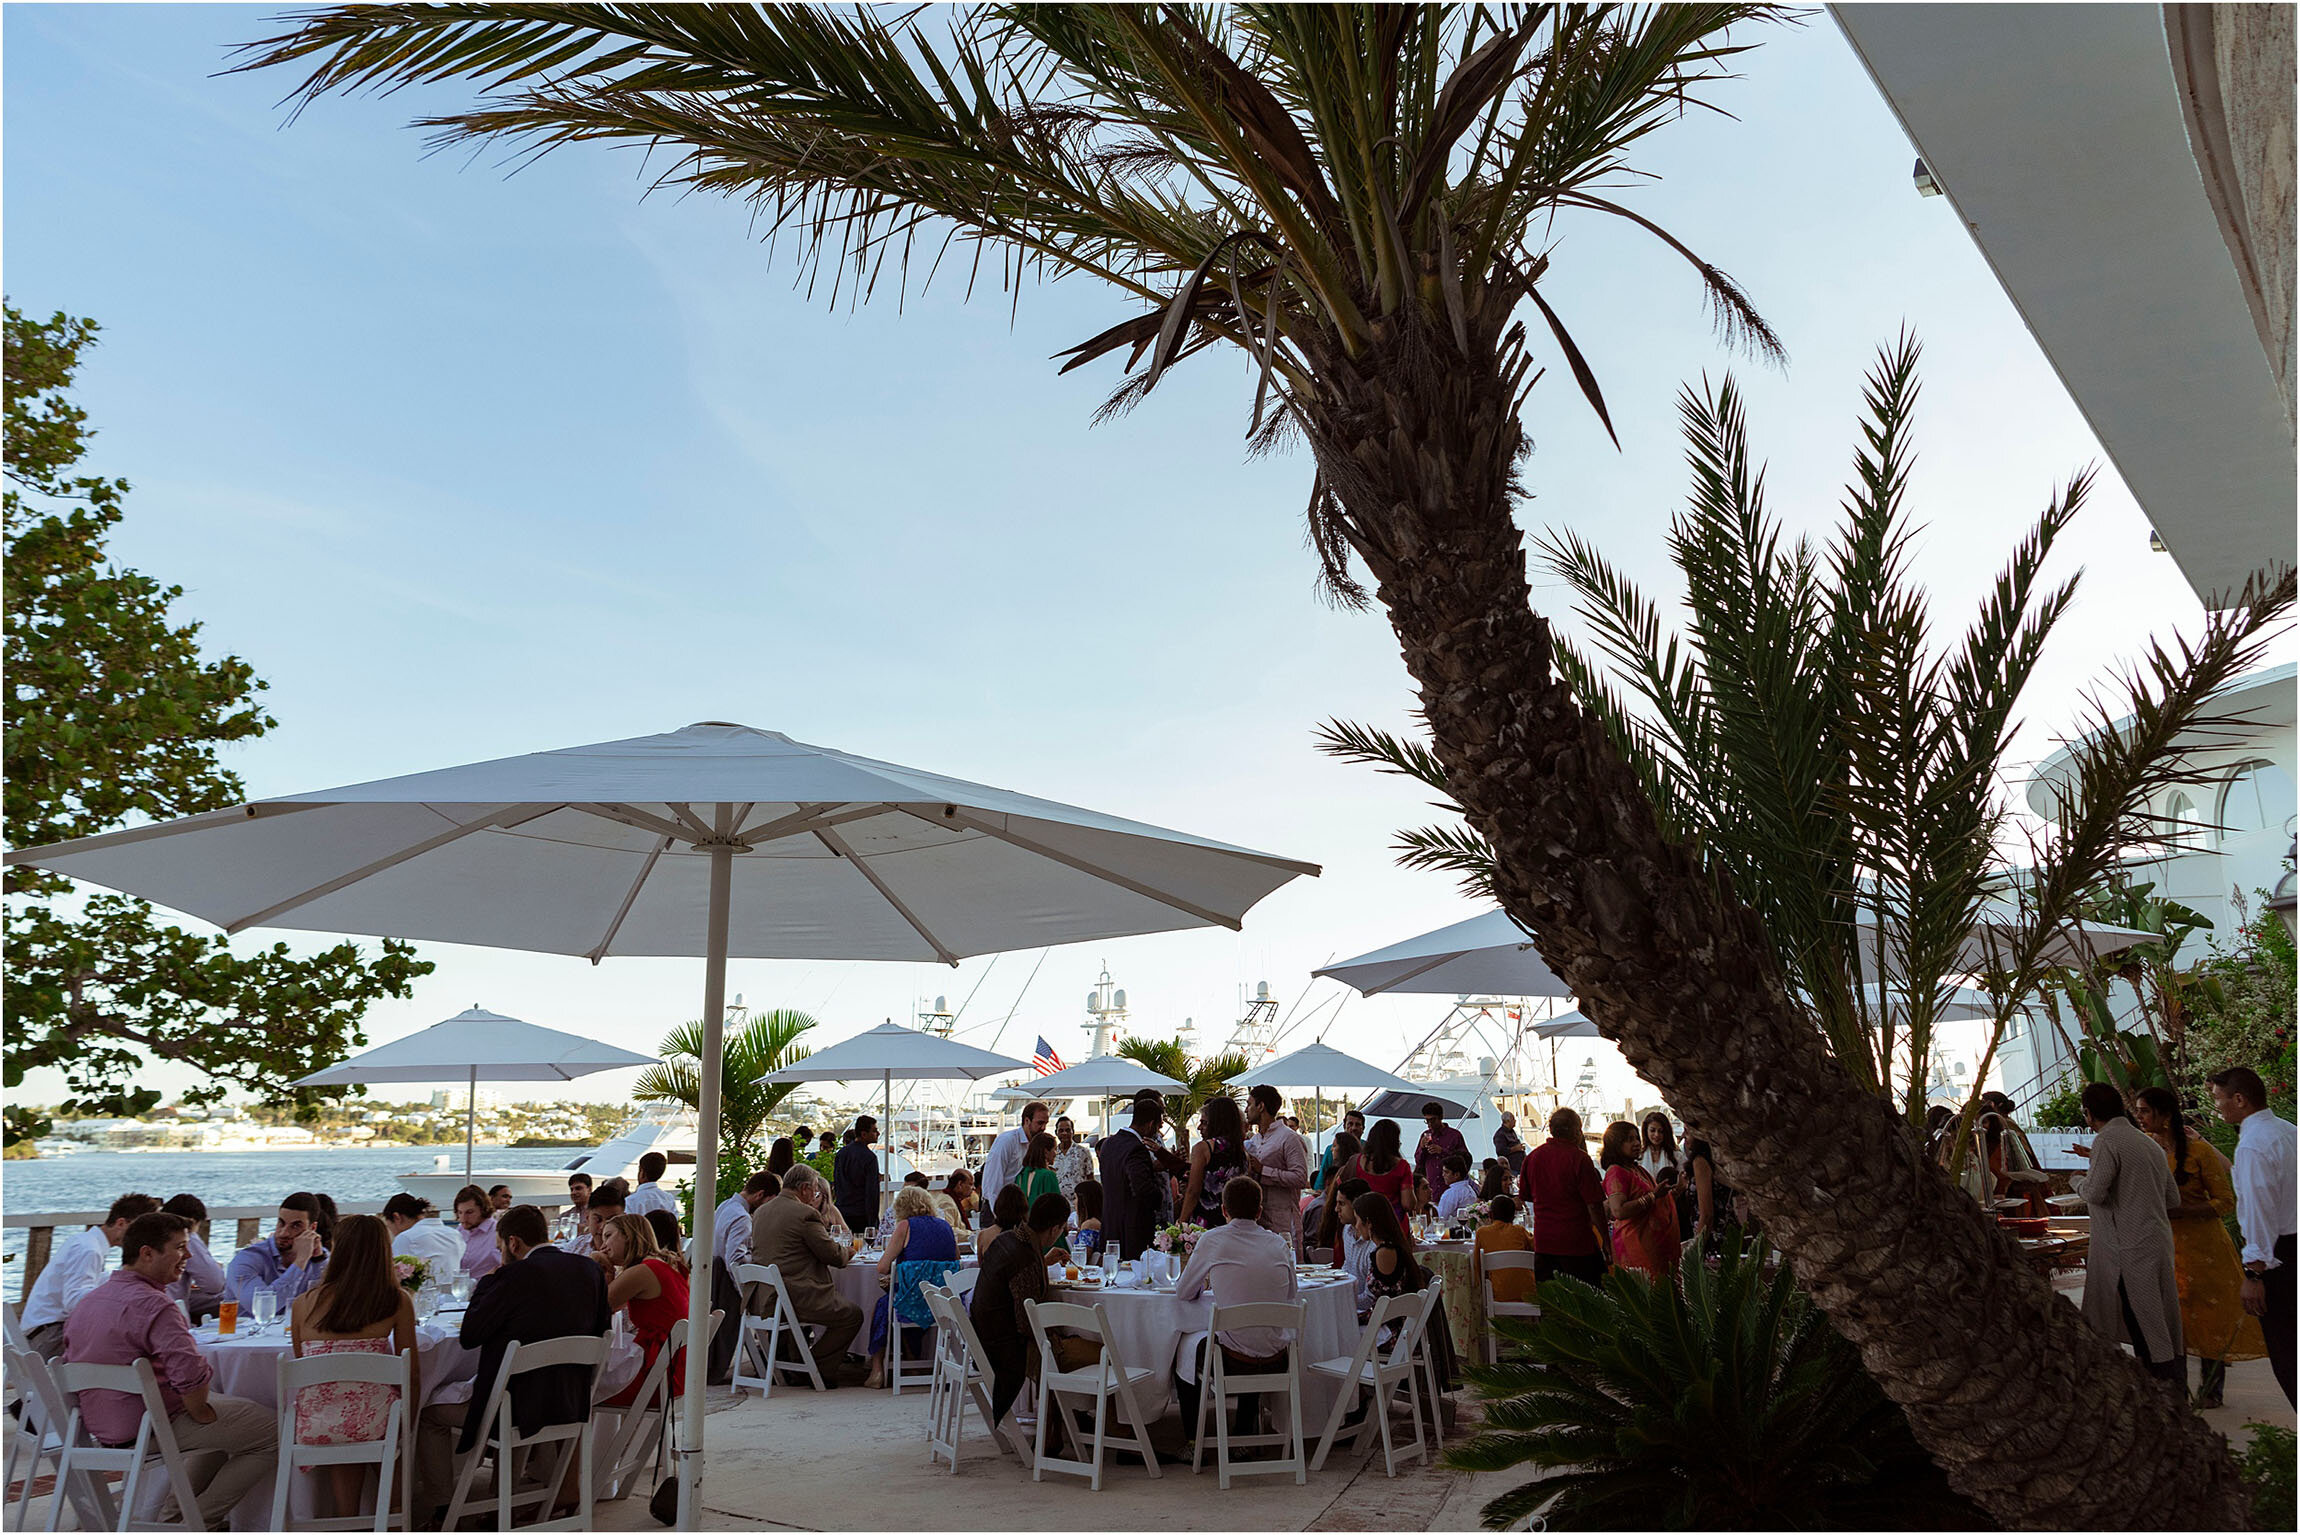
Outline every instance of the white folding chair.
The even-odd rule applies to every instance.
[[[413,1504],[414,1445],[410,1415],[415,1385],[414,1350],[398,1354],[332,1353],[303,1358],[282,1355],[277,1362],[276,1397],[279,1403],[278,1458],[271,1512],[271,1530],[333,1530],[409,1528],[407,1511]],[[384,1435],[378,1440],[336,1444],[305,1443],[298,1438],[296,1404],[303,1390],[332,1383],[371,1384],[398,1388],[386,1415]],[[299,1467],[368,1464],[377,1466],[375,1506],[372,1516],[338,1511],[337,1516],[290,1521],[289,1499]],[[398,1472],[400,1513],[391,1512],[394,1470]]]
[[[1343,1421],[1362,1389],[1368,1393],[1366,1419],[1347,1432],[1353,1440],[1362,1438],[1368,1428],[1378,1428],[1387,1476],[1395,1478],[1397,1459],[1404,1454],[1427,1459],[1427,1446],[1422,1433],[1418,1386],[1413,1350],[1424,1307],[1421,1294],[1382,1297],[1363,1329],[1355,1356],[1311,1362],[1310,1372],[1338,1381],[1340,1388],[1310,1469],[1322,1471],[1332,1447],[1344,1433]],[[1407,1387],[1415,1433],[1409,1446],[1396,1446],[1388,1413],[1391,1398],[1400,1385]],[[1382,1331],[1393,1322],[1400,1327],[1385,1353],[1380,1347]]]
[[[516,1429],[509,1386],[515,1376],[549,1368],[574,1367],[584,1371],[581,1399],[589,1404],[608,1350],[605,1337],[571,1336],[524,1344],[510,1343],[480,1413],[480,1438],[460,1459],[456,1483],[443,1528],[456,1530],[466,1516],[494,1512],[499,1529],[510,1530],[520,1509],[537,1506],[543,1518],[520,1522],[521,1529],[591,1529],[594,1450],[589,1420],[545,1426],[528,1435]],[[577,1467],[575,1513],[563,1518],[549,1518],[572,1461]],[[493,1495],[482,1499],[472,1497],[474,1481],[483,1459],[494,1461]],[[540,1480],[523,1475],[539,1450],[549,1465]]]
[[[963,1302],[969,1297],[980,1277],[980,1270],[976,1268],[963,1268],[952,1272],[945,1277],[942,1287],[952,1298]]]
[[[938,1456],[948,1457],[953,1475],[958,1469],[965,1411],[970,1400],[1002,1457],[1020,1458],[1006,1431],[992,1422],[991,1380],[983,1365],[983,1350],[962,1299],[938,1287],[922,1287],[941,1324],[935,1357],[938,1374],[930,1389],[929,1416],[930,1466]]]
[[[58,1494],[51,1499],[46,1529],[56,1531],[60,1513],[67,1500],[78,1510],[94,1507],[109,1511],[109,1496],[100,1479],[105,1473],[123,1473],[116,1519],[106,1518],[116,1531],[205,1529],[185,1458],[179,1450],[150,1359],[139,1359],[131,1365],[63,1364],[57,1368],[54,1379],[70,1407],[56,1473]],[[124,1447],[100,1445],[86,1429],[79,1395],[88,1390],[110,1390],[141,1397],[144,1411],[135,1440]],[[136,1520],[145,1471],[157,1460],[166,1480],[163,1495],[175,1498],[181,1523]]]
[[[14,1505],[13,1529],[28,1529],[34,1487],[44,1465],[56,1468],[51,1496],[60,1501],[67,1497],[67,1485],[59,1472],[70,1411],[46,1359],[29,1347],[13,1315],[7,1314],[6,1370],[8,1378],[17,1388],[21,1415],[7,1418],[8,1438],[4,1484],[21,1482]],[[74,1509],[82,1528],[105,1528],[114,1522],[116,1515],[107,1505],[79,1504]]]
[[[1135,1387],[1157,1373],[1146,1367],[1128,1367],[1119,1356],[1104,1307],[1027,1300],[1026,1314],[1040,1349],[1040,1404],[1033,1447],[1032,1480],[1041,1481],[1046,1470],[1089,1477],[1092,1490],[1101,1490],[1104,1450],[1132,1451],[1142,1458],[1153,1480],[1163,1477],[1148,1432],[1148,1421],[1137,1402]],[[1060,1327],[1091,1336],[1101,1344],[1100,1356],[1089,1366],[1067,1371],[1054,1368],[1057,1354],[1049,1331]],[[1076,1443],[1090,1447],[1091,1460],[1077,1461],[1047,1454],[1047,1426],[1060,1412]],[[1109,1409],[1114,1399],[1130,1432],[1124,1440],[1109,1437]],[[1095,1404],[1091,1431],[1068,1413],[1083,1410],[1083,1398]]]
[[[734,1273],[738,1288],[747,1299],[731,1388],[738,1394],[755,1387],[763,1399],[770,1397],[777,1374],[802,1370],[817,1392],[828,1390],[813,1355],[812,1340],[823,1329],[800,1322],[793,1310],[776,1264],[744,1264]],[[773,1295],[773,1306],[764,1316],[749,1313],[747,1301],[754,1285],[766,1285]],[[787,1333],[799,1357],[788,1361],[779,1359],[779,1345]]]
[[[939,1340],[930,1340],[928,1353],[923,1363],[906,1373],[903,1368],[904,1359],[903,1338],[906,1326],[913,1335],[921,1330],[914,1324],[906,1324],[894,1303],[891,1283],[888,1295],[888,1330],[884,1368],[891,1394],[899,1396],[905,1384],[927,1384],[931,1391],[934,1378],[933,1354],[940,1348]],[[976,1271],[952,1270],[945,1278],[954,1278],[962,1273],[971,1274]],[[899,1264],[890,1279],[894,1283],[899,1283]],[[970,1277],[965,1288],[971,1289],[973,1281]]]
[[[688,1323],[683,1317],[672,1328],[630,1403],[620,1406],[600,1405],[593,1408],[594,1435],[601,1435],[606,1449],[595,1452],[594,1501],[625,1500],[636,1487],[647,1484],[646,1469],[653,1464],[658,1478],[670,1463],[670,1426],[678,1406],[670,1388],[670,1362],[687,1347]],[[711,1333],[714,1337],[725,1316],[720,1310],[710,1312]]]
[[[1437,1448],[1442,1448],[1444,1440],[1442,1422],[1443,1397],[1435,1364],[1432,1340],[1436,1320],[1442,1313],[1444,1283],[1442,1277],[1432,1274],[1420,1294],[1422,1305],[1414,1346],[1414,1362],[1420,1373],[1419,1385],[1425,1388],[1432,1436]]]
[[[1302,1416],[1300,1342],[1304,1334],[1306,1305],[1300,1301],[1288,1303],[1256,1303],[1214,1307],[1211,1319],[1192,1459],[1193,1475],[1201,1469],[1208,1412],[1215,1417],[1218,1487],[1227,1492],[1233,1475],[1292,1473],[1298,1485],[1307,1482]],[[1284,1371],[1232,1374],[1219,1340],[1221,1333],[1247,1327],[1282,1328],[1288,1333]],[[1286,1432],[1232,1434],[1229,1404],[1233,1398],[1284,1395],[1288,1415]],[[1232,1464],[1233,1447],[1290,1446],[1291,1454],[1285,1458]]]
[[[1491,1324],[1496,1318],[1515,1318],[1538,1322],[1541,1315],[1541,1307],[1534,1301],[1504,1301],[1497,1298],[1493,1282],[1495,1274],[1522,1272],[1531,1278],[1536,1272],[1539,1257],[1531,1251],[1496,1251],[1482,1254],[1480,1258],[1480,1281],[1484,1291],[1484,1307],[1488,1325],[1483,1340],[1485,1360],[1488,1365],[1498,1364],[1500,1341]]]

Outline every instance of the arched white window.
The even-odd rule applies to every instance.
[[[2198,848],[2204,845],[2203,830],[2191,795],[2175,789],[2165,802],[2163,833],[2170,851],[2177,852]]]
[[[2223,788],[2217,820],[2223,840],[2257,830],[2283,828],[2295,815],[2295,788],[2293,778],[2279,766],[2262,759],[2240,764]]]

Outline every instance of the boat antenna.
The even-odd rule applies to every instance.
[[[992,1037],[989,1049],[995,1051],[1005,1029],[1010,1024],[1050,951],[1050,947],[1042,950],[1030,975]]]

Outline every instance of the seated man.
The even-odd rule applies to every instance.
[[[722,1201],[714,1215],[712,1279],[712,1307],[732,1319],[743,1311],[743,1296],[733,1277],[735,1270],[748,1262],[752,1218],[759,1206],[780,1193],[781,1179],[771,1171],[754,1172],[741,1190]],[[739,1329],[733,1324],[722,1326],[712,1339],[709,1384],[726,1385],[732,1378],[734,1357],[739,1343]]]
[[[41,1272],[24,1300],[19,1320],[32,1347],[46,1358],[57,1359],[64,1346],[66,1321],[76,1307],[105,1282],[110,1249],[120,1244],[134,1220],[160,1208],[158,1200],[147,1194],[127,1194],[114,1201],[101,1225],[90,1227],[57,1246],[47,1267]]]
[[[1251,1177],[1233,1176],[1225,1185],[1221,1201],[1226,1223],[1202,1235],[1190,1255],[1177,1284],[1176,1299],[1186,1302],[1210,1290],[1214,1306],[1294,1301],[1298,1292],[1288,1239],[1260,1224],[1263,1194],[1259,1184]],[[1201,1389],[1208,1374],[1208,1348],[1218,1344],[1225,1355],[1226,1367],[1241,1373],[1283,1372],[1290,1339],[1282,1328],[1253,1327],[1227,1331],[1198,1341],[1195,1379],[1176,1379],[1186,1431],[1195,1435],[1199,1421]],[[1248,1396],[1237,1401],[1232,1432],[1251,1433],[1250,1416],[1264,1399]]]
[[[499,1183],[487,1189],[492,1213],[499,1214],[510,1207],[512,1203],[512,1193],[508,1185]]]
[[[502,1262],[496,1236],[496,1217],[492,1203],[486,1192],[475,1183],[458,1190],[453,1207],[463,1247],[459,1260],[461,1268],[475,1280],[495,1271]]]
[[[183,1277],[172,1287],[172,1297],[183,1303],[190,1319],[195,1323],[216,1312],[222,1300],[230,1293],[222,1265],[215,1258],[198,1229],[209,1221],[205,1202],[188,1192],[171,1197],[160,1209],[187,1221],[189,1256]]]
[[[865,1372],[862,1360],[848,1358],[848,1349],[864,1322],[864,1312],[837,1292],[830,1271],[847,1265],[849,1251],[833,1239],[824,1214],[830,1191],[820,1174],[807,1164],[797,1164],[784,1174],[778,1195],[763,1201],[752,1215],[748,1242],[749,1262],[778,1267],[793,1314],[803,1323],[823,1326],[825,1333],[813,1346],[815,1359],[826,1385],[860,1382]]]
[[[597,1263],[562,1253],[548,1242],[548,1226],[539,1207],[518,1204],[502,1214],[493,1227],[502,1262],[477,1282],[459,1331],[460,1345],[480,1352],[472,1397],[483,1407],[510,1343],[531,1344],[562,1337],[604,1335],[611,1321],[606,1278]],[[417,1515],[435,1517],[454,1495],[453,1455],[471,1451],[486,1430],[468,1402],[430,1404],[421,1411],[417,1448]],[[568,1366],[516,1376],[511,1386],[512,1418],[517,1431],[528,1434],[550,1425],[589,1420],[588,1371]]]
[[[384,1206],[383,1217],[392,1233],[392,1255],[423,1260],[427,1267],[426,1285],[445,1291],[460,1267],[466,1246],[458,1233],[439,1220],[433,1207],[426,1201],[405,1191],[392,1196]]]
[[[981,1257],[980,1275],[968,1304],[969,1316],[982,1344],[992,1379],[992,1425],[995,1432],[1022,1389],[1035,1347],[1025,1302],[1050,1300],[1045,1274],[1048,1247],[1060,1246],[1070,1218],[1070,1205],[1057,1193],[1047,1193],[1030,1203],[1016,1227],[1002,1231]]]
[[[555,1244],[565,1251],[581,1255],[588,1254],[590,1247],[590,1224],[586,1211],[595,1181],[588,1173],[574,1172],[567,1179],[569,1200],[557,1223]]]
[[[1446,1156],[1442,1165],[1446,1182],[1436,1198],[1436,1217],[1442,1224],[1450,1225],[1456,1217],[1476,1202],[1477,1188],[1470,1178],[1470,1158],[1466,1152],[1453,1152]]]
[[[66,1325],[65,1361],[76,1364],[131,1365],[139,1359],[150,1359],[178,1446],[185,1456],[201,1524],[210,1529],[225,1529],[235,1505],[252,1490],[269,1488],[277,1457],[276,1411],[256,1402],[209,1393],[212,1371],[169,1291],[182,1278],[189,1256],[189,1223],[180,1217],[156,1211],[139,1216],[126,1227],[121,1240],[122,1266],[75,1309]],[[145,1413],[142,1398],[123,1392],[92,1389],[79,1397],[86,1432],[101,1443],[120,1446],[134,1441]]]
[[[239,1249],[227,1270],[229,1294],[244,1311],[252,1309],[252,1297],[261,1289],[277,1296],[277,1315],[287,1317],[295,1299],[320,1282],[327,1258],[319,1228],[321,1208],[315,1195],[298,1191],[279,1204],[273,1236]]]

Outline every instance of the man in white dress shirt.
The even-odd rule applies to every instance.
[[[2213,1074],[2208,1081],[2221,1118],[2240,1127],[2233,1174],[2245,1274],[2241,1294],[2243,1308],[2260,1318],[2271,1369],[2289,1404],[2295,1400],[2295,1310],[2300,1301],[2295,1286],[2296,1199],[2300,1199],[2300,1146],[2294,1126],[2269,1110],[2263,1080],[2250,1068],[2236,1067]]]
[[[668,1159],[661,1153],[651,1151],[643,1154],[639,1164],[640,1183],[632,1189],[626,1201],[626,1212],[643,1217],[652,1210],[662,1209],[676,1216],[678,1212],[677,1201],[658,1183],[668,1169]]]
[[[1045,1130],[1050,1117],[1050,1109],[1045,1102],[1031,1101],[1022,1111],[1020,1124],[1000,1134],[993,1142],[985,1158],[980,1190],[986,1208],[995,1200],[999,1192],[1014,1180],[1021,1167],[1030,1142]]]
[[[1249,1176],[1235,1175],[1225,1183],[1221,1200],[1226,1222],[1201,1236],[1187,1259],[1175,1293],[1177,1300],[1186,1302],[1208,1291],[1215,1307],[1296,1300],[1299,1287],[1286,1238],[1261,1225],[1262,1188]],[[1247,1374],[1282,1371],[1288,1346],[1295,1341],[1281,1328],[1253,1327],[1227,1331],[1199,1343],[1194,1380],[1176,1379],[1184,1421],[1193,1436],[1199,1423],[1200,1390],[1209,1372],[1209,1349],[1218,1344],[1226,1355],[1227,1367]],[[1249,1417],[1265,1399],[1256,1395],[1238,1399],[1232,1433],[1253,1433]]]
[[[74,1307],[105,1282],[109,1257],[134,1219],[160,1209],[160,1201],[147,1194],[126,1194],[113,1202],[102,1225],[89,1227],[57,1247],[24,1300],[20,1320],[29,1343],[46,1358],[57,1359],[64,1346],[64,1325]]]
[[[440,1220],[434,1207],[415,1195],[403,1192],[393,1195],[383,1207],[383,1217],[392,1234],[392,1256],[421,1259],[427,1264],[426,1285],[444,1293],[460,1269],[467,1244],[459,1232]]]
[[[762,1170],[751,1175],[743,1188],[720,1203],[714,1214],[712,1305],[730,1319],[738,1318],[743,1308],[743,1297],[733,1272],[750,1261],[749,1248],[752,1214],[781,1190],[781,1179],[774,1173]],[[731,1320],[715,1334],[710,1352],[710,1385],[731,1382],[739,1329]]]

